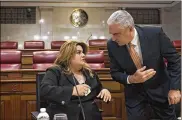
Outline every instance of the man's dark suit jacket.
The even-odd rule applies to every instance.
[[[148,96],[150,100],[154,101],[160,105],[163,105],[160,103],[168,103],[167,100],[169,90],[174,89],[180,89],[181,81],[181,62],[180,55],[177,53],[170,40],[165,34],[162,29],[163,28],[157,27],[144,27],[134,26],[137,31],[139,36],[139,40],[143,59],[143,66],[147,66],[147,69],[153,68],[156,72],[155,76],[148,80],[142,84],[127,84],[127,79],[128,75],[131,75],[135,73],[137,69],[136,68],[130,56],[126,45],[120,46],[115,42],[110,39],[107,44],[109,56],[110,58],[110,69],[112,78],[118,82],[125,85],[125,93],[126,105],[130,107],[133,107],[143,100],[139,94],[140,93],[144,90]],[[168,64],[166,68],[166,66],[164,62],[164,58],[167,59]]]
[[[48,69],[47,70],[44,78],[41,84],[41,88],[40,93],[41,91],[41,97],[42,97],[47,100],[48,100],[49,105],[47,109],[49,115],[52,120],[54,114],[61,113],[66,113],[68,117],[68,120],[78,120],[81,114],[81,110],[78,98],[77,96],[72,96],[73,86],[75,85],[72,75],[67,75],[64,73],[62,71],[58,66],[55,66]],[[91,88],[91,93],[87,96],[81,97],[81,102],[82,100],[84,110],[85,112],[86,120],[101,120],[101,115],[99,111],[99,109],[94,101],[94,100],[101,90],[102,86],[97,75],[94,72],[94,77],[90,76],[88,71],[84,70],[83,73],[86,78],[86,84],[90,86]],[[77,80],[76,84],[78,84]]]

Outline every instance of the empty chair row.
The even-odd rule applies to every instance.
[[[24,49],[45,49],[45,42],[43,41],[25,41],[24,44]],[[1,42],[1,49],[18,49],[18,42],[14,41],[5,41]],[[89,46],[106,46],[107,42],[107,39],[97,39],[93,40],[89,40]],[[51,49],[60,49],[60,48],[64,42],[67,42],[65,41],[51,41]]]
[[[22,52],[21,51],[11,50],[2,50],[1,53],[1,70],[6,70],[21,69]],[[56,58],[59,51],[35,51],[37,52],[33,52],[33,63],[32,67],[33,69],[37,69],[44,70],[53,65],[54,62]],[[104,51],[98,50],[94,50],[92,51],[88,51],[88,52],[85,59],[86,61],[92,69],[105,68],[104,59]]]
[[[1,65],[1,70],[12,70],[21,69],[21,63],[22,53],[21,51],[11,50],[1,50],[1,54],[0,58],[1,57],[0,61]]]
[[[51,66],[55,60],[59,51],[36,51],[38,52],[33,52],[33,69],[43,69],[43,70]],[[88,53],[86,55],[85,59],[86,61],[92,69],[104,68],[105,67],[104,60],[104,52],[100,50],[96,50],[92,51],[88,51]]]
[[[44,49],[45,48],[45,44],[44,41],[25,41],[24,44],[24,49]],[[2,41],[0,45],[1,49],[18,49],[18,42],[16,41]]]
[[[45,44],[44,41],[25,41],[24,44],[24,49],[43,49],[45,48]],[[18,42],[14,41],[5,41],[1,42],[1,49],[18,49]],[[107,44],[107,39],[97,39],[93,40],[89,40],[89,46],[106,46]],[[51,41],[51,49],[59,49],[65,41]],[[181,40],[176,40],[172,41],[173,44],[175,48],[181,48]]]

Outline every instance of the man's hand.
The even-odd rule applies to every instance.
[[[170,90],[168,94],[168,99],[169,105],[174,104],[175,104],[179,103],[181,98],[181,94],[179,90]]]
[[[153,69],[144,70],[146,69],[146,66],[145,66],[141,68],[136,71],[133,75],[129,76],[128,80],[129,80],[130,83],[143,83],[147,80],[153,77],[156,73],[157,72]]]

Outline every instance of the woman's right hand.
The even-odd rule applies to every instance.
[[[86,93],[87,93],[90,88],[88,85],[84,84],[79,84],[81,85],[77,85],[73,87],[73,91],[72,95],[77,96],[84,96],[85,94]],[[78,94],[77,92],[78,89]],[[77,87],[77,91],[76,89]]]

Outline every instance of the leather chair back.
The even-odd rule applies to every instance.
[[[176,40],[172,41],[173,44],[175,48],[181,48],[181,40]]]
[[[91,51],[87,51],[89,52],[87,53],[85,58],[87,63],[89,64],[92,69],[105,68],[104,59],[104,51],[100,50],[89,50]]]
[[[24,49],[44,49],[45,45],[44,41],[25,41],[24,44]]]
[[[52,66],[56,58],[58,53],[60,52],[58,51],[35,51],[37,52],[33,52],[33,69],[35,69],[46,70],[48,67]]]
[[[40,112],[40,108],[47,108],[48,104],[49,103],[45,100],[44,99],[44,98],[40,96],[40,91],[41,93],[40,89],[41,81],[42,81],[45,74],[45,72],[40,72],[36,74],[36,111],[32,111],[31,114],[31,120],[37,120],[37,117]]]
[[[22,53],[21,51],[11,50],[1,50],[0,54],[1,52],[1,60],[0,58],[1,64],[1,70],[12,70],[21,69],[21,61]]]
[[[0,49],[18,49],[18,42],[14,41],[2,41],[1,43],[0,41],[0,46],[1,48]]]
[[[60,47],[67,41],[52,41],[51,44],[51,49],[60,49]]]
[[[89,40],[89,46],[107,46],[107,39],[91,39],[93,40]]]
[[[47,107],[47,103],[44,99],[43,101],[43,98],[40,97],[40,89],[41,81],[42,81],[45,74],[45,72],[40,72],[36,74],[36,110],[39,111],[40,111],[40,108],[46,108]]]

